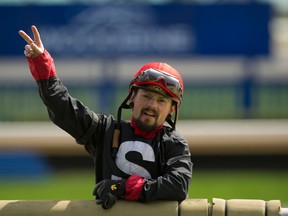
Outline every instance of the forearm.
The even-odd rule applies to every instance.
[[[145,202],[149,202],[155,200],[170,200],[181,201],[187,198],[188,190],[190,183],[192,175],[192,163],[187,163],[186,165],[182,165],[182,168],[172,169],[172,172],[169,171],[168,173],[161,176],[154,180],[147,180],[143,187],[141,195],[141,199]]]
[[[78,100],[71,97],[68,92],[67,88],[63,85],[57,77],[52,77],[48,80],[37,81],[40,96],[43,102],[46,106],[48,111],[49,117],[54,123],[63,129],[71,135],[77,140],[80,140],[87,129],[91,126],[93,113],[87,108]]]
[[[187,198],[188,190],[192,176],[192,167],[193,165],[189,156],[185,157],[166,168],[165,173],[155,179],[145,179],[139,176],[133,175],[127,179],[126,188],[126,192],[125,199],[132,200],[139,200],[144,202],[148,202],[156,200],[168,200],[181,201]]]
[[[95,118],[92,117],[96,116],[88,109],[79,101],[75,99],[70,96],[67,89],[61,82],[56,75],[56,71],[53,59],[46,49],[42,54],[35,58],[27,58],[30,70],[32,75],[37,82],[40,96],[43,102],[47,107],[50,119],[57,125],[63,129],[71,135],[77,140],[81,140],[81,137],[83,137]]]

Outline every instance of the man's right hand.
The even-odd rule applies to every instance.
[[[40,55],[44,52],[44,47],[40,37],[40,35],[36,26],[32,25],[31,27],[33,34],[34,40],[33,40],[22,30],[19,31],[20,36],[27,42],[27,46],[26,44],[25,47],[24,53],[26,57],[30,58],[34,58]]]
[[[103,205],[101,206],[105,209],[111,208],[115,203],[117,199],[124,198],[125,192],[125,190],[126,180],[112,180],[106,179],[96,184],[96,185],[93,191],[93,195],[98,197],[100,199],[96,202]]]

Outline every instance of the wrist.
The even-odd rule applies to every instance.
[[[129,200],[138,200],[141,194],[143,186],[145,182],[145,179],[140,176],[136,175],[132,175],[127,179],[125,189],[125,194],[124,199]]]
[[[56,75],[56,69],[54,63],[54,61],[49,52],[45,49],[43,53],[36,57],[32,59],[31,58],[27,58],[27,59],[31,73],[34,78],[36,81],[41,80],[47,80],[51,77],[55,77]]]

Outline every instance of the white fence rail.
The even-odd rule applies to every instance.
[[[98,216],[96,215],[121,216],[133,215],[142,216],[152,215],[163,216],[242,216],[287,216],[288,208],[281,208],[281,204],[279,200],[264,201],[262,200],[255,200],[235,199],[229,200],[217,199],[213,198],[211,205],[206,199],[187,199],[180,204],[174,201],[160,201],[148,203],[143,203],[119,200],[111,209],[105,210],[93,200],[29,200],[0,200],[0,216],[36,216],[40,215],[45,216]]]

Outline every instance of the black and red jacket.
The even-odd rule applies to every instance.
[[[27,58],[31,72],[38,85],[41,98],[48,109],[49,117],[54,123],[74,137],[77,143],[83,145],[87,151],[95,161],[95,167],[96,183],[104,179],[126,179],[126,192],[125,199],[130,200],[140,200],[146,202],[156,200],[172,200],[179,201],[183,200],[187,197],[188,189],[192,175],[192,165],[190,152],[187,142],[177,131],[165,126],[158,130],[156,134],[153,138],[144,138],[143,136],[135,134],[135,131],[130,122],[122,121],[120,127],[119,147],[116,158],[111,155],[113,134],[117,122],[112,115],[96,114],[88,108],[83,105],[80,101],[70,96],[67,89],[56,76],[56,72],[53,60],[49,53],[45,50],[43,54],[33,59]]]

